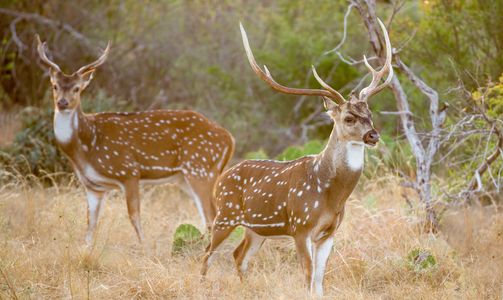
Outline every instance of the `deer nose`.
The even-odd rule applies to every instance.
[[[57,103],[58,109],[64,109],[68,108],[69,102],[64,98],[60,99]]]
[[[380,137],[378,132],[376,130],[372,129],[365,134],[363,138],[363,141],[368,144],[372,144],[374,145],[378,142]]]

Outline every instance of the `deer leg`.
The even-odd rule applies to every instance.
[[[211,241],[206,249],[206,253],[204,257],[201,272],[201,276],[205,276],[211,263],[212,256],[216,250],[220,245],[230,234],[234,230],[235,226],[231,226],[226,228],[220,228],[216,225],[212,227]]]
[[[139,186],[139,182],[136,180],[130,181],[124,184],[127,207],[130,220],[135,230],[140,243],[142,243],[144,239],[143,231],[141,226],[140,213],[140,203]]]
[[[203,180],[198,178],[186,177],[189,193],[193,198],[203,223],[203,226],[209,230],[210,223],[211,225],[215,217],[215,210],[214,205],[212,202],[212,193],[214,181]]]
[[[238,247],[234,251],[233,255],[235,259],[238,275],[242,281],[243,275],[246,271],[248,267],[248,263],[250,258],[260,249],[265,239],[265,238],[255,233],[251,229],[246,229],[245,236]]]
[[[97,192],[86,188],[86,193],[88,208],[87,218],[87,222],[88,226],[85,240],[88,247],[92,246],[96,227],[101,209],[104,193],[102,192]]]
[[[327,261],[332,249],[333,243],[333,238],[334,237],[330,236],[325,239],[318,241],[315,246],[314,261],[314,271],[313,282],[311,285],[311,292],[319,296],[323,296],[323,282],[326,266]]]
[[[298,257],[304,270],[307,284],[311,291],[312,287],[313,267],[314,266],[313,261],[313,247],[311,237],[308,235],[300,235],[295,237],[295,243]]]

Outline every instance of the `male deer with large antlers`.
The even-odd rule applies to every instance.
[[[364,57],[365,64],[373,76],[372,81],[369,86],[361,90],[358,97],[352,96],[348,102],[343,96],[320,78],[313,66],[313,74],[324,89],[303,89],[286,87],[276,82],[266,67],[262,70],[257,64],[252,53],[244,28],[240,24],[243,42],[250,65],[257,75],[274,89],[285,94],[323,96],[326,110],[334,122],[333,129],[325,149],[317,155],[303,157],[293,161],[246,160],[234,166],[221,175],[215,185],[214,196],[217,212],[212,229],[212,238],[203,260],[202,275],[206,274],[214,251],[226,239],[236,226],[242,225],[246,228],[245,237],[233,253],[240,278],[246,270],[250,257],[259,249],[266,238],[285,236],[293,237],[299,258],[305,270],[307,281],[311,292],[322,295],[323,291],[322,285],[326,263],[333,245],[333,235],[343,219],[345,203],[357,183],[363,168],[365,146],[374,147],[379,140],[379,135],[373,126],[371,113],[366,102],[370,97],[388,85],[393,75],[391,46],[385,25],[379,20],[386,46],[386,57],[384,67],[379,71],[374,70]],[[384,83],[378,84],[387,72],[387,78]]]
[[[193,197],[204,225],[214,220],[215,212],[210,196],[215,181],[233,155],[234,141],[230,133],[198,113],[192,111],[172,110],[162,110],[142,112],[112,112],[89,114],[83,113],[80,103],[80,95],[90,82],[96,69],[105,62],[110,49],[110,42],[99,59],[70,75],[63,73],[58,65],[49,59],[46,54],[46,47],[37,35],[39,57],[48,69],[52,86],[55,110],[54,117],[54,132],[57,143],[69,159],[80,181],[86,189],[88,206],[88,227],[86,237],[87,244],[91,245],[105,193],[112,189],[121,189],[125,194],[129,217],[141,243],[143,236],[140,220],[140,202],[139,187],[140,183],[162,183],[170,181],[179,182],[182,188]]]

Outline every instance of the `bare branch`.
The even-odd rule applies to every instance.
[[[31,21],[57,29],[61,28],[63,30],[67,32],[75,38],[80,41],[88,47],[91,48],[91,44],[89,40],[81,33],[69,24],[55,21],[35,13],[30,13],[20,12],[9,9],[4,8],[0,8],[0,14],[4,14],[20,19]]]
[[[414,116],[413,115],[410,111],[381,111],[380,114],[385,115],[394,115],[409,114],[410,116]]]
[[[338,50],[342,47],[345,42],[347,35],[347,19],[352,9],[355,5],[354,3],[351,3],[348,7],[344,16],[343,27],[343,36],[341,40],[337,46],[332,49],[327,51],[324,53],[325,55],[330,53],[333,52],[338,52]]]

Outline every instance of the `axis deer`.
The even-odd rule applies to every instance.
[[[386,61],[380,72],[373,69],[364,56],[365,64],[373,76],[371,84],[359,92],[359,97],[354,96],[348,101],[339,93],[322,80],[313,67],[313,74],[324,89],[303,89],[286,87],[276,82],[266,67],[262,70],[256,62],[249,44],[244,28],[240,25],[243,42],[250,65],[257,75],[277,91],[288,94],[315,96],[323,97],[327,111],[334,122],[333,129],[328,142],[323,151],[317,155],[306,156],[296,160],[283,162],[270,160],[245,160],[229,169],[220,176],[215,185],[214,196],[217,213],[212,228],[212,238],[204,256],[201,274],[206,275],[214,251],[226,239],[236,226],[245,226],[245,237],[233,253],[240,279],[246,270],[250,257],[258,251],[266,238],[281,237],[290,237],[294,239],[298,256],[304,268],[307,281],[311,293],[323,294],[322,284],[326,263],[333,245],[333,235],[343,219],[345,203],[357,183],[363,168],[365,146],[374,147],[379,140],[379,135],[373,126],[371,113],[367,104],[368,99],[389,84],[393,74],[391,63],[391,46],[385,26],[379,21],[384,36],[386,47]],[[378,85],[386,73],[389,73],[384,83]]]
[[[140,202],[139,187],[140,183],[164,183],[170,181],[180,182],[182,189],[193,197],[204,226],[212,221],[215,215],[214,206],[211,201],[211,191],[218,176],[232,157],[234,149],[234,139],[228,131],[196,112],[180,110],[163,110],[140,112],[110,112],[86,114],[81,110],[80,95],[89,84],[97,68],[105,62],[110,49],[110,43],[99,58],[94,62],[82,67],[70,75],[63,73],[58,65],[49,59],[46,54],[46,46],[37,35],[38,52],[42,62],[48,67],[53,90],[54,108],[54,132],[57,143],[69,159],[76,174],[86,190],[88,207],[88,227],[86,237],[87,245],[92,244],[94,233],[105,194],[109,190],[118,188],[124,191],[129,217],[141,243],[143,235],[140,219]]]

